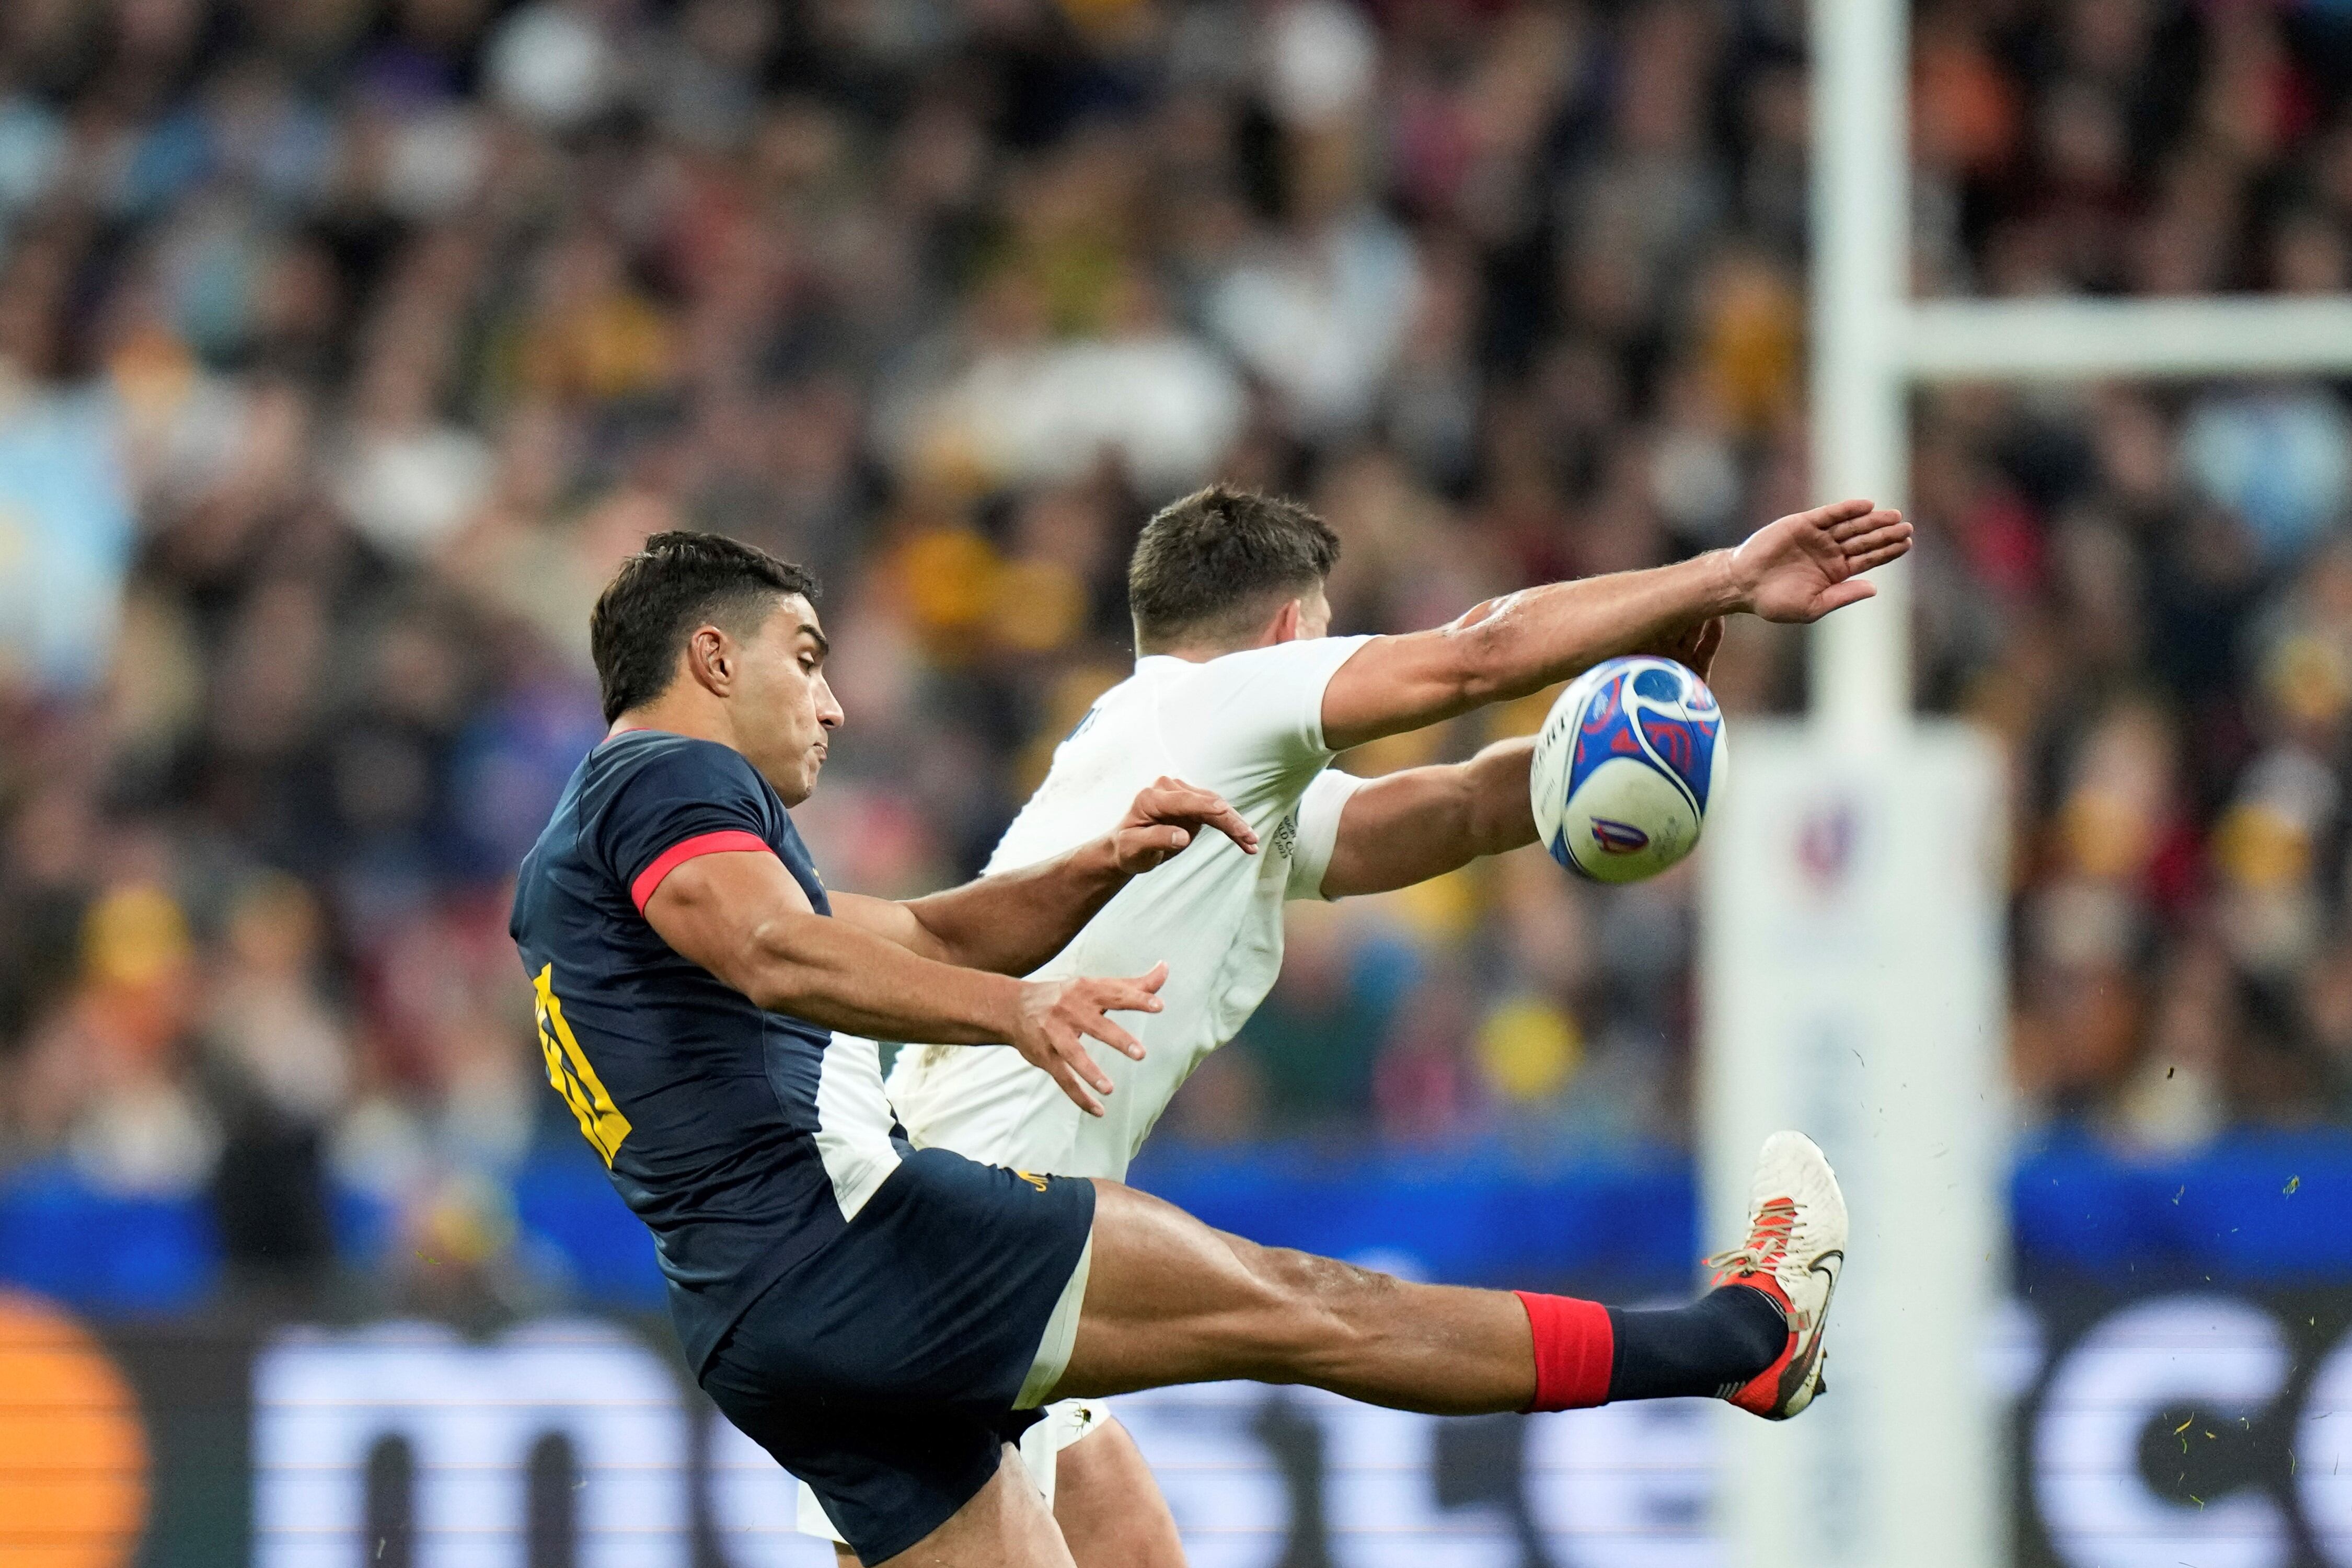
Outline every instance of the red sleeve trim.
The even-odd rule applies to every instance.
[[[695,836],[677,842],[653,860],[630,885],[630,897],[640,913],[666,878],[679,866],[691,859],[714,853],[740,852],[774,853],[772,847],[755,834],[742,830],[722,830]]]

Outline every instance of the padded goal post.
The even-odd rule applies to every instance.
[[[1844,1179],[1856,1223],[1830,1345],[1830,1397],[1789,1427],[1721,1412],[1727,1466],[1716,1524],[1755,1568],[1993,1568],[2011,1557],[1999,1394],[1983,1363],[2007,1276],[2006,988],[2000,761],[1988,742],[1958,726],[1912,717],[1907,562],[1881,574],[1877,598],[1831,616],[1812,632],[1811,711],[1802,724],[1736,726],[1727,785],[1701,861],[1703,1035],[1700,1121],[1708,1236],[1731,1237],[1741,1225],[1747,1177],[1762,1131],[1784,1123],[1815,1130]],[[2352,372],[2352,300],[2274,298],[1911,301],[1908,298],[1907,15],[1904,0],[1811,0],[1813,268],[1811,284],[1812,494],[1906,503],[1910,388],[1927,381],[2047,381]]]

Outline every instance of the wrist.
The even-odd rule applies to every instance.
[[[1006,975],[986,974],[981,976],[980,1003],[974,1020],[980,1039],[1010,1043],[1018,1039],[1029,994],[1036,984]]]
[[[1704,571],[1706,614],[1712,616],[1752,612],[1755,584],[1737,548],[1724,548],[1696,558],[1692,563]]]
[[[1117,848],[1117,835],[1115,831],[1094,841],[1076,852],[1076,869],[1080,879],[1089,890],[1115,889],[1128,879],[1128,875],[1119,866]]]

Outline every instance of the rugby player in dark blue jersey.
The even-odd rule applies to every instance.
[[[1156,1010],[1165,963],[1141,977],[1024,982],[1126,883],[1213,828],[1254,850],[1252,830],[1216,795],[1162,778],[1108,836],[1038,866],[902,904],[828,892],[788,816],[813,791],[841,713],[823,673],[828,650],[805,574],[755,549],[709,535],[665,533],[624,564],[595,608],[591,640],[612,733],[582,764],[521,869],[511,930],[534,987],[546,1068],[624,1198],[654,1232],[676,1324],[697,1379],[728,1416],[811,1486],[863,1563],[1068,1568],[1071,1556],[1042,1499],[1007,1447],[1046,1400],[1235,1376],[1310,1384],[1372,1402],[1442,1415],[1563,1408],[1615,1399],[1734,1392],[1759,1415],[1794,1415],[1818,1390],[1822,1314],[1843,1254],[1844,1206],[1820,1152],[1793,1133],[1767,1143],[1746,1243],[1718,1258],[1718,1289],[1686,1309],[1628,1314],[1559,1296],[1420,1285],[1224,1235],[1122,1184],[1012,1171],[907,1144],[884,1097],[875,1037],[1016,1049],[1089,1110],[1112,1089],[1087,1045],[1139,1052],[1111,1013]],[[1528,595],[1481,623],[1481,639],[1504,647],[1579,607]]]

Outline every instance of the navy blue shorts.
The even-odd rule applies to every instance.
[[[1087,1245],[1097,1194],[1087,1179],[1034,1176],[971,1161],[941,1148],[914,1151],[881,1185],[837,1239],[762,1293],[721,1342],[700,1378],[703,1388],[730,1419],[819,1495],[828,1515],[863,1563],[877,1563],[918,1543],[962,1507],[996,1471],[1002,1447],[1036,1420],[1036,1411],[1013,1409],[1055,1309]]]

